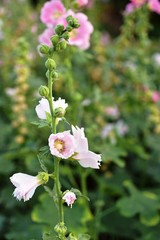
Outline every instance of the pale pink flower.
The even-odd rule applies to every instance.
[[[41,10],[41,14],[40,17],[41,21],[47,25],[48,27],[57,25],[58,24],[62,24],[64,20],[64,17],[66,10],[63,4],[60,0],[50,0],[52,1],[47,1],[44,5]]]
[[[128,3],[125,8],[124,13],[126,15],[132,13],[135,9],[135,5],[132,3]]]
[[[111,107],[113,106],[109,106],[104,109],[104,110],[107,115],[112,117],[117,118],[119,115],[119,111],[117,107],[118,106]]]
[[[154,103],[158,103],[156,102],[160,101],[160,93],[156,91],[154,91],[151,97],[151,98]]]
[[[81,7],[87,5],[88,4],[88,0],[76,0],[77,4]]]
[[[21,173],[17,173],[10,177],[10,179],[11,181],[16,188],[15,189],[13,193],[14,197],[15,197],[20,201],[22,198],[24,201],[28,201],[33,195],[36,189],[40,184],[41,186],[41,181],[39,180],[37,176],[32,176],[27,174]]]
[[[116,132],[117,130],[118,135],[122,137],[123,136],[128,132],[128,127],[124,122],[123,120],[119,120],[116,124],[115,126]]]
[[[131,0],[131,2],[134,6],[139,7],[146,3],[148,0]]]
[[[153,56],[153,60],[155,61],[157,65],[160,65],[160,53],[155,53]]]
[[[39,35],[38,39],[39,43],[48,45],[50,48],[52,45],[52,43],[50,39],[54,34],[54,32],[53,28],[46,28],[43,32],[43,33]]]
[[[105,125],[101,132],[101,137],[103,138],[107,138],[114,130],[114,124],[110,123],[109,123]]]
[[[35,109],[38,117],[41,119],[46,119],[46,113],[51,114],[48,100],[44,98],[42,98],[39,102],[39,103],[36,107]],[[52,98],[53,100],[53,104],[54,110],[58,108],[61,108],[63,112],[65,112],[67,107],[68,107],[68,105],[65,101],[63,98],[62,100],[59,96],[58,100],[54,101],[54,98]],[[58,118],[59,121],[62,118]]]
[[[76,199],[76,197],[75,193],[74,193],[70,191],[69,191],[66,193],[65,194],[62,199],[66,202],[69,207],[70,205],[72,209],[72,205]]]
[[[148,4],[150,9],[155,12],[159,14],[160,14],[160,4],[159,0],[149,0],[149,3]]]
[[[44,98],[42,98],[39,102],[39,103],[36,107],[35,109],[37,114],[38,118],[42,119],[46,119],[46,113],[50,114],[50,109],[48,100]]]
[[[67,16],[71,15],[75,18],[77,18],[80,25],[80,27],[76,29],[75,29],[70,33],[70,37],[68,41],[68,42],[70,45],[74,45],[84,50],[89,48],[90,44],[90,36],[93,31],[93,27],[91,23],[89,22],[88,18],[85,14],[81,13],[75,13],[71,10],[70,9],[67,13]]]
[[[99,154],[97,154],[91,151],[89,151],[88,146],[88,141],[86,137],[85,138],[84,129],[82,128],[80,128],[72,126],[72,130],[75,144],[75,155],[71,157],[74,157],[72,158],[78,160],[78,161],[81,166],[86,168],[89,167],[97,169],[99,168],[101,160],[101,155]]]
[[[74,141],[73,137],[70,133],[70,131],[66,131],[59,133],[55,134],[51,134],[49,137],[48,141],[50,149],[51,154],[58,157],[65,159],[69,158],[70,157],[74,154]]]

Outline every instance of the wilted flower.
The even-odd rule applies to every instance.
[[[48,140],[51,154],[58,157],[65,159],[66,159],[70,157],[74,154],[74,141],[73,137],[70,133],[70,131],[66,131],[59,133],[50,135]]]
[[[98,169],[100,165],[101,160],[102,162],[101,155],[99,154],[97,154],[93,152],[88,150],[88,141],[86,137],[85,138],[84,129],[82,128],[80,128],[72,126],[72,130],[75,144],[75,155],[71,157],[74,157],[72,158],[78,160],[78,161],[81,166],[86,168],[89,167],[93,168]]]
[[[39,176],[32,176],[27,174],[21,173],[17,173],[10,177],[10,179],[11,181],[16,188],[13,193],[14,197],[15,197],[20,201],[22,198],[24,201],[28,201],[33,195],[37,187],[42,184],[41,180],[37,177]]]
[[[52,27],[58,24],[59,24],[63,23],[64,19],[64,15],[66,11],[66,10],[63,4],[60,0],[53,0],[46,2],[41,10],[41,14],[40,18],[42,22],[46,24],[48,27]]]
[[[74,193],[70,191],[69,191],[66,193],[65,194],[62,199],[66,202],[69,207],[70,205],[72,209],[72,205],[76,199],[76,197],[75,193]]]
[[[88,17],[85,14],[81,13],[75,13],[71,10],[70,9],[67,13],[67,16],[72,15],[73,17],[78,19],[78,23],[80,24],[80,27],[76,29],[75,29],[70,33],[70,37],[68,41],[70,45],[74,45],[84,50],[88,48],[89,48],[90,44],[90,36],[93,31],[93,27],[91,23],[88,21]]]
[[[51,114],[50,111],[49,103],[47,99],[43,98],[39,101],[39,103],[36,107],[35,109],[37,114],[40,119],[46,119],[46,113]],[[61,108],[63,111],[64,113],[65,111],[68,106],[67,102],[66,104],[65,101],[66,100],[59,98],[57,99],[59,100],[54,101],[54,98],[52,98],[53,100],[53,106],[55,111],[57,108]],[[59,121],[62,118],[58,118]]]

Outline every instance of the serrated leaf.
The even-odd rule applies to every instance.
[[[48,172],[48,171],[43,160],[40,156],[41,155],[37,155],[40,165],[43,171]]]

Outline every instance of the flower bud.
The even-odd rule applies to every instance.
[[[65,222],[61,222],[57,224],[54,228],[55,232],[58,233],[59,236],[65,236],[67,232],[67,228],[64,223]]]
[[[57,118],[62,118],[65,114],[65,109],[61,107],[57,108],[56,108],[54,112],[54,116]]]
[[[66,49],[67,45],[66,40],[62,39],[58,44],[59,45],[59,49],[62,50]]]
[[[49,50],[49,47],[46,45],[41,45],[39,48],[40,53],[44,54],[48,54]]]
[[[71,32],[73,28],[73,27],[69,25],[69,26],[66,27],[66,30],[69,32]]]
[[[59,40],[59,36],[57,35],[53,35],[51,38],[52,43],[54,46],[58,44]]]
[[[62,34],[64,30],[64,26],[62,25],[57,25],[55,28],[55,32],[57,35],[61,35]]]
[[[67,40],[69,39],[69,35],[68,32],[66,32],[62,34],[62,39],[63,37],[66,41]]]
[[[50,58],[49,57],[45,63],[46,68],[48,68],[50,70],[56,69],[56,64],[54,60]]]
[[[57,72],[53,71],[52,74],[53,79],[58,79],[59,76]]]
[[[39,172],[39,174],[37,176],[38,180],[39,179],[41,184],[46,184],[48,182],[49,178],[49,177],[48,173],[44,172]]]
[[[68,240],[78,240],[78,239],[75,235],[74,236],[71,232],[68,237]]]
[[[79,28],[80,24],[79,25],[78,19],[76,19],[74,18],[72,27],[75,28]]]
[[[39,89],[39,94],[44,97],[48,98],[49,94],[49,90],[47,86],[43,86],[41,85]]]
[[[73,18],[70,14],[66,19],[69,25],[72,26],[73,24]]]

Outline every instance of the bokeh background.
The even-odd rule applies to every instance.
[[[91,45],[88,50],[83,51],[73,46],[68,48],[66,52],[55,56],[61,78],[56,83],[53,90],[55,98],[62,97],[70,104],[66,116],[68,122],[85,128],[85,133],[89,140],[91,150],[102,154],[103,163],[100,170],[84,169],[77,165],[64,162],[61,168],[61,182],[64,189],[75,187],[79,189],[90,198],[89,202],[85,199],[78,198],[72,209],[65,209],[66,217],[66,222],[72,232],[76,233],[89,233],[92,240],[160,240],[160,100],[160,15],[151,11],[144,5],[131,14],[124,14],[125,6],[130,1],[116,0],[94,0],[85,8],[80,10],[86,14],[95,28],[91,38]],[[44,29],[44,25],[40,21],[40,10],[45,1],[1,0],[0,7],[0,127],[0,240],[15,240],[42,239],[42,233],[50,231],[56,223],[56,212],[52,200],[42,188],[38,188],[33,198],[27,202],[18,202],[12,195],[14,188],[9,179],[14,172],[24,172],[35,176],[41,170],[37,157],[40,148],[47,145],[49,130],[45,128],[37,128],[32,122],[38,119],[34,110],[40,98],[38,91],[39,86],[46,84],[44,59],[38,52],[38,37]],[[53,168],[52,159],[44,158],[49,169]],[[60,125],[59,131],[64,130],[64,126]]]

